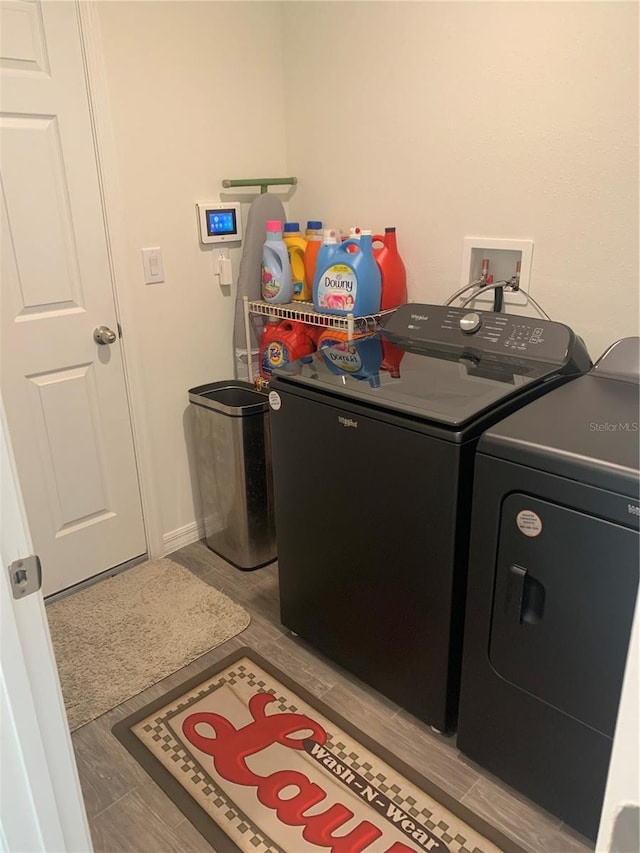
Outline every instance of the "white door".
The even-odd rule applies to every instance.
[[[37,590],[26,596],[14,597],[6,568],[16,561],[29,556],[32,552],[15,474],[11,450],[6,440],[5,418],[0,400],[0,600],[0,718],[0,849],[5,853],[63,851],[67,853],[86,853],[92,849],[88,824],[52,647],[42,594]]]
[[[0,141],[2,245],[1,380],[6,412],[32,538],[44,567],[43,590],[45,595],[70,586],[146,552],[140,495],[119,337],[111,344],[100,345],[93,340],[96,327],[118,328],[76,2],[0,0]]]

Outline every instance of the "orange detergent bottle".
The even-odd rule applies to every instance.
[[[350,339],[347,331],[339,329],[329,328],[324,329],[319,329],[319,333],[316,337],[316,347],[315,358],[322,362],[324,360],[321,351],[323,347],[332,347],[346,344]],[[365,334],[354,331],[352,339],[362,338]]]
[[[307,294],[305,298],[310,301],[312,297],[312,289],[315,275],[318,253],[322,245],[323,239],[323,225],[322,221],[316,220],[309,220],[305,232],[305,238],[307,242],[304,254],[304,260],[305,280],[307,287]]]
[[[338,343],[350,340],[347,331],[338,329],[323,329],[317,340],[317,348],[319,349],[324,345],[329,346]],[[357,339],[363,337],[365,333],[355,331],[351,339]]]

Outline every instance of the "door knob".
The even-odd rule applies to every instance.
[[[117,334],[106,326],[99,326],[95,328],[93,335],[95,342],[100,345],[106,345],[114,343],[117,337]]]

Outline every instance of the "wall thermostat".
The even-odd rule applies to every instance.
[[[196,204],[197,209],[201,244],[238,242],[242,241],[242,225],[240,204],[233,202],[226,203],[214,202],[201,202]]]

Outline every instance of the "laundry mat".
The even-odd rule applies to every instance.
[[[206,652],[236,636],[248,626],[250,617],[246,610],[190,571],[166,557],[144,563],[47,605],[47,614],[69,725],[72,731],[182,668]]]
[[[329,850],[336,853],[485,853],[523,851],[507,838],[385,750],[251,650],[244,648],[116,725],[112,731],[217,851],[312,853]]]

